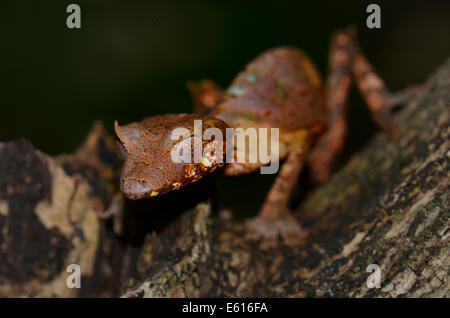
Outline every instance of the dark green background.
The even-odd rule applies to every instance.
[[[55,154],[73,151],[83,140],[94,120],[101,119],[111,132],[114,119],[123,124],[154,114],[191,111],[191,99],[185,87],[185,81],[209,77],[225,87],[243,66],[256,55],[269,48],[280,45],[294,45],[303,48],[312,58],[322,73],[326,73],[329,38],[334,30],[353,24],[358,27],[358,37],[364,51],[391,89],[396,90],[410,84],[424,81],[429,74],[450,55],[450,1],[372,1],[380,4],[382,9],[382,29],[370,30],[365,27],[367,2],[355,1],[204,1],[37,1],[3,0],[0,5],[1,116],[0,141],[24,137],[44,152]],[[367,141],[377,129],[371,122],[361,99],[353,89],[350,110],[350,135],[340,160],[341,164]],[[81,5],[82,29],[70,31],[66,26],[66,7],[70,2]],[[256,190],[263,196],[265,190]]]

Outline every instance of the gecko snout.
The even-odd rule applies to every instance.
[[[149,183],[148,182],[135,179],[122,179],[120,185],[121,191],[125,194],[126,198],[133,200],[143,199],[146,198],[158,196],[161,192],[158,190]]]
[[[121,191],[125,194],[126,198],[134,200],[140,199],[144,198],[150,189],[146,183],[135,180],[123,180],[120,185]]]

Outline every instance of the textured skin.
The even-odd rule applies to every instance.
[[[129,199],[136,199],[158,195],[195,181],[217,168],[218,164],[208,167],[196,165],[197,173],[192,177],[192,165],[170,163],[170,145],[166,142],[172,130],[177,127],[193,125],[193,119],[203,119],[206,125],[216,126],[222,130],[227,126],[235,128],[279,128],[279,160],[289,157],[268,195],[260,216],[264,222],[285,215],[288,201],[305,161],[310,169],[313,182],[320,183],[327,181],[331,175],[334,158],[343,145],[346,134],[346,116],[348,93],[353,76],[377,123],[392,137],[397,136],[398,128],[391,119],[390,112],[394,101],[399,98],[389,93],[384,83],[364,57],[358,47],[353,31],[336,32],[332,39],[330,54],[330,74],[325,88],[314,65],[305,53],[299,49],[291,47],[274,48],[258,56],[245,67],[232,82],[226,91],[222,91],[213,83],[207,80],[196,83],[188,83],[188,88],[192,91],[196,111],[210,116],[196,115],[170,115],[150,117],[141,122],[119,127],[116,123],[116,132],[125,150],[119,152],[119,157],[127,157],[121,176],[121,189]],[[263,165],[260,161],[253,163],[228,163],[224,170],[224,175],[237,175],[254,171]],[[234,154],[245,152],[246,157],[256,150],[247,145],[239,150],[235,144]],[[159,172],[154,165],[161,167]],[[410,95],[405,93],[402,98]]]
[[[256,58],[246,66],[244,70],[233,80],[226,93],[221,104],[215,109],[211,115],[222,119],[233,127],[238,127],[242,119],[248,119],[260,125],[264,123],[270,126],[289,131],[326,123],[326,118],[324,89],[318,72],[306,54],[299,49],[290,47],[280,47],[267,51]]]
[[[298,48],[288,47],[278,47],[265,52],[257,57],[245,67],[232,82],[224,95],[222,102],[209,115],[222,119],[232,127],[246,129],[250,127],[279,128],[279,159],[283,160],[291,151],[308,147],[312,137],[322,132],[325,127],[327,119],[327,114],[325,110],[325,94],[320,76],[314,65],[306,54]],[[259,162],[255,164],[249,163],[232,163],[227,165],[225,169],[225,175],[236,175],[253,172],[263,165]]]
[[[204,128],[216,127],[222,130],[225,137],[226,126],[246,129],[250,127],[275,127],[280,129],[280,159],[284,159],[291,150],[305,147],[309,142],[311,136],[319,133],[325,127],[326,117],[324,102],[324,90],[318,72],[305,53],[296,48],[281,47],[270,50],[260,55],[253,61],[235,78],[226,92],[222,93],[212,82],[204,81],[197,84],[187,84],[193,93],[196,109],[200,112],[213,108],[208,117],[190,114],[175,114],[149,117],[140,122],[122,126],[116,125],[115,129],[120,142],[116,152],[125,162],[122,170],[120,182],[122,191],[128,199],[140,199],[160,195],[195,181],[223,165],[218,164],[208,167],[201,164],[172,163],[170,154],[172,147],[170,140],[172,130],[178,127],[193,129],[194,119],[203,119]],[[224,174],[231,175],[253,172],[263,164],[259,163],[254,164],[228,164]],[[227,145],[224,139],[224,150]]]
[[[115,123],[115,130],[120,142],[116,147],[116,154],[125,161],[122,170],[120,180],[120,188],[128,199],[140,199],[159,195],[179,188],[198,179],[224,165],[218,162],[211,162],[211,166],[200,163],[185,164],[173,162],[171,156],[172,146],[178,142],[171,141],[171,134],[174,128],[183,127],[188,128],[193,136],[194,130],[194,120],[202,119],[204,130],[210,127],[220,128],[224,136],[226,125],[222,120],[191,114],[171,114],[149,117],[140,122],[121,126]],[[203,141],[204,148],[210,141]],[[222,147],[226,147],[225,141]]]

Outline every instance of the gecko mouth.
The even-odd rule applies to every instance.
[[[125,194],[126,198],[133,200],[143,199],[144,198],[153,197],[159,195],[159,191],[153,190],[151,186],[146,182],[138,180],[130,179],[122,180],[120,187],[122,192]]]

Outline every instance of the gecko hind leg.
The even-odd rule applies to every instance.
[[[329,58],[329,72],[326,89],[327,93],[326,107],[329,115],[328,122],[328,129],[319,139],[309,155],[306,162],[311,174],[311,180],[313,184],[322,184],[328,181],[332,174],[334,159],[343,147],[347,133],[347,108],[348,96],[352,80],[355,80],[361,94],[367,105],[374,120],[380,128],[386,132],[390,138],[395,140],[401,131],[400,126],[393,120],[392,110],[405,103],[420,90],[420,85],[413,85],[397,92],[390,92],[382,79],[375,71],[361,51],[355,38],[354,31],[339,31],[332,37]]]

